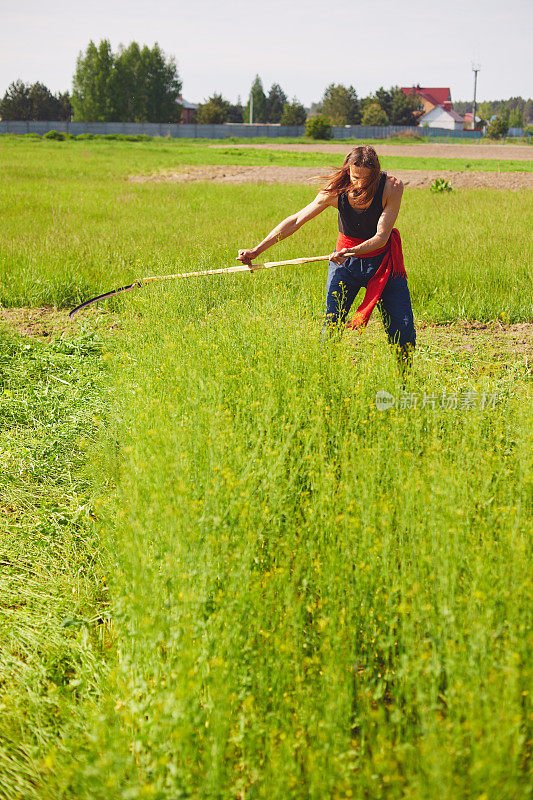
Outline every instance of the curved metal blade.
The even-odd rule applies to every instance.
[[[101,300],[122,292],[131,291],[141,286],[143,282],[137,281],[130,285],[115,289],[85,301],[70,311],[68,316],[72,317],[82,309]]]

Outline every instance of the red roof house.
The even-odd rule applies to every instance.
[[[440,127],[453,130],[461,130],[463,126],[464,122],[463,118],[452,109],[451,94],[449,87],[422,87],[418,85],[411,87],[401,87],[403,92],[408,96],[417,96],[420,100],[424,110],[419,114],[417,121],[418,125],[433,127]]]
[[[449,87],[422,87],[418,85],[411,87],[401,87],[402,91],[408,96],[413,96],[415,95],[419,97],[424,109],[423,114],[427,113],[437,106],[441,106],[447,110],[451,110],[451,93]]]

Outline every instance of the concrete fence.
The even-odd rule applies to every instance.
[[[83,134],[115,134],[134,135],[143,134],[157,137],[221,139],[233,137],[242,138],[256,138],[299,137],[305,134],[305,126],[290,126],[259,124],[254,125],[234,123],[211,125],[176,124],[162,123],[84,122],[48,121],[0,121],[0,133],[29,134],[37,134],[42,135],[52,130],[76,135]],[[399,126],[372,126],[352,125],[354,126],[332,127],[333,139],[355,138],[360,139],[385,139],[398,134],[416,134],[428,139],[445,137],[462,140],[477,139],[483,135],[480,131],[454,131],[441,128],[423,128]]]

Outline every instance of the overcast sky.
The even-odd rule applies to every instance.
[[[361,97],[383,85],[451,86],[452,99],[471,99],[473,90],[472,60],[479,62],[478,99],[501,99],[516,95],[531,96],[533,12],[532,0],[371,0],[181,0],[0,0],[0,95],[17,77],[26,82],[42,81],[53,91],[71,89],[76,57],[91,40],[110,39],[113,49],[134,40],[150,46],[157,41],[167,55],[175,55],[183,85],[183,97],[197,103],[216,91],[235,102],[239,94],[244,101],[256,72],[266,88],[278,81],[289,97],[296,96],[306,105],[319,100],[328,83],[353,84]]]

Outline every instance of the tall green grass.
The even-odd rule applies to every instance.
[[[435,394],[470,391],[497,393],[496,408],[377,410],[374,396],[381,387],[400,397],[396,367],[378,324],[365,335],[319,345],[317,324],[307,312],[306,296],[280,274],[272,279],[257,274],[252,292],[235,278],[209,285],[197,282],[141,296],[110,369],[118,390],[110,437],[121,442],[121,454],[109,448],[106,472],[115,464],[118,497],[108,505],[108,547],[116,558],[111,588],[120,640],[118,660],[97,718],[89,717],[87,741],[76,741],[76,763],[61,773],[67,797],[248,798],[514,798],[528,796],[531,663],[531,596],[528,492],[531,488],[530,396],[524,364],[499,362],[482,349],[470,354],[438,351],[429,341],[419,347],[408,392]]]
[[[15,538],[0,528],[9,567],[6,595],[18,587],[2,647],[5,678],[1,732],[8,745],[8,800],[179,798],[298,800],[357,797],[418,800],[531,797],[530,735],[531,637],[531,397],[527,359],[509,358],[473,340],[471,353],[439,347],[427,331],[420,338],[407,390],[419,407],[378,410],[374,399],[379,388],[401,398],[397,367],[377,319],[364,334],[320,343],[326,266],[307,267],[155,285],[116,301],[124,329],[107,345],[105,377],[89,336],[44,347],[18,341],[3,348],[2,444],[9,467],[2,489],[22,522]],[[293,186],[131,185],[122,176],[155,165],[161,154],[143,152],[146,143],[82,152],[58,142],[39,152],[0,150],[6,184],[0,254],[2,304],[69,304],[143,274],[231,265],[238,247],[256,243],[278,220],[312,198],[312,189]],[[426,191],[407,191],[399,221],[416,318],[531,320],[530,242],[526,235],[530,193],[473,191],[433,197]],[[269,253],[269,258],[328,252],[335,241],[335,214],[326,212]],[[117,643],[109,660],[90,626],[106,606]],[[458,409],[440,409],[441,393],[458,395]],[[33,584],[17,580],[23,565],[39,573]],[[496,397],[495,407],[480,408],[481,393]],[[467,392],[477,392],[473,408],[460,406]]]

